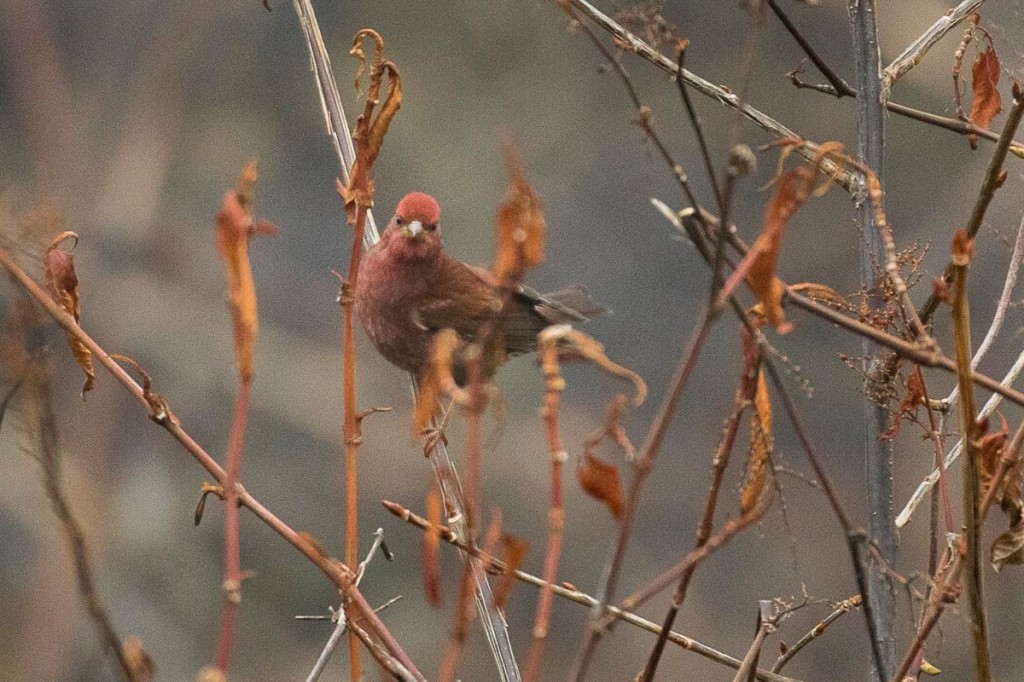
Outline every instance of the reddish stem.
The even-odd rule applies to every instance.
[[[239,518],[238,506],[240,478],[252,383],[252,374],[241,377],[236,400],[226,455],[227,465],[224,481],[225,498],[225,539],[225,563],[223,588],[224,598],[216,657],[216,667],[226,674],[231,651],[234,627],[234,613],[241,600],[242,571],[240,557]]]
[[[554,594],[552,590],[560,561],[565,515],[563,496],[563,470],[567,455],[558,430],[558,419],[560,407],[560,396],[565,386],[559,370],[556,344],[543,346],[540,359],[547,382],[547,391],[542,414],[546,427],[548,446],[551,459],[551,492],[549,514],[549,536],[542,577],[545,583],[540,589],[533,631],[533,639],[525,678],[526,682],[531,682],[540,679],[540,667],[549,626]]]

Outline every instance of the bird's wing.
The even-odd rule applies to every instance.
[[[436,331],[446,328],[454,329],[464,339],[473,339],[484,322],[497,314],[501,308],[501,298],[496,288],[482,277],[476,269],[446,255],[442,255],[441,260],[433,270],[428,291],[415,306],[414,322],[425,330]]]

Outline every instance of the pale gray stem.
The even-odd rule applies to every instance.
[[[892,86],[898,79],[919,63],[930,48],[934,45],[952,29],[983,4],[984,0],[965,0],[936,20],[932,26],[906,48],[900,54],[882,73],[882,101],[888,100],[889,93]]]

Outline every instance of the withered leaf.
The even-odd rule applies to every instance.
[[[906,384],[906,393],[893,417],[892,426],[884,433],[878,436],[879,440],[891,440],[897,436],[904,417],[916,415],[918,408],[925,402],[925,386],[919,365],[914,365]]]
[[[589,361],[609,373],[633,384],[635,390],[634,405],[639,406],[645,401],[648,391],[646,383],[636,372],[611,360],[605,353],[603,345],[588,335],[575,329],[568,325],[553,325],[543,330],[538,337],[541,345],[558,343],[560,353]]]
[[[216,216],[216,245],[227,271],[229,305],[233,320],[236,366],[242,380],[252,378],[254,343],[258,328],[257,303],[255,285],[249,257],[249,243],[255,234],[271,234],[276,230],[267,223],[255,223],[251,210],[251,189],[258,177],[255,160],[248,163],[242,172],[238,188],[225,193],[221,207]]]
[[[990,45],[979,53],[972,66],[972,86],[973,96],[970,121],[980,128],[988,129],[992,121],[1001,110],[1001,96],[998,90],[998,86],[1000,75],[1000,62],[994,49]],[[978,136],[972,134],[967,136],[972,150],[977,148]]]
[[[425,531],[422,537],[422,552],[424,591],[429,604],[435,608],[440,607],[442,602],[440,560],[440,537],[437,529],[441,526],[442,516],[442,502],[440,492],[436,487],[432,487],[426,499],[426,517],[433,527],[429,530]]]
[[[502,542],[503,548],[502,559],[506,566],[506,570],[499,579],[495,589],[494,600],[496,605],[500,608],[504,608],[512,589],[516,582],[514,572],[521,567],[528,551],[529,543],[524,539],[508,534],[502,534]]]
[[[1002,534],[993,542],[991,549],[991,562],[994,569],[998,572],[1006,565],[1017,565],[1024,564],[1024,523],[1017,523]]]
[[[466,404],[469,399],[467,392],[457,386],[453,374],[453,356],[463,343],[454,329],[443,329],[433,336],[430,362],[427,368],[418,379],[418,388],[413,423],[414,437],[419,436],[428,425],[436,413],[442,397],[448,394],[461,404]]]
[[[76,273],[72,254],[59,248],[60,244],[69,238],[73,238],[77,244],[78,236],[74,232],[66,231],[55,237],[51,242],[44,256],[45,282],[51,296],[76,322],[80,322],[81,306],[79,290],[79,281]],[[83,395],[94,387],[95,376],[90,349],[78,338],[70,333],[66,335],[68,344],[77,362],[87,377],[81,390]]]
[[[750,448],[747,461],[745,478],[741,493],[741,513],[746,514],[756,506],[764,489],[768,476],[773,434],[773,418],[771,404],[763,371],[758,370],[754,398],[754,409],[751,414],[750,439]]]
[[[589,495],[603,502],[609,509],[616,519],[622,519],[623,498],[621,482],[618,467],[602,460],[590,453],[584,453],[577,467],[577,479],[582,489]]]
[[[497,218],[497,243],[496,258],[492,271],[498,282],[510,287],[521,281],[526,271],[542,262],[544,258],[544,244],[546,227],[542,203],[530,186],[523,173],[520,160],[509,151],[508,162],[511,183],[507,196],[498,209]]]
[[[794,213],[803,205],[813,192],[816,172],[813,167],[801,166],[786,173],[779,182],[776,191],[765,210],[764,217],[764,227],[746,258],[751,259],[747,276],[751,290],[763,305],[763,310],[766,320],[782,334],[792,327],[785,320],[781,303],[784,291],[782,283],[775,274],[785,228]]]
[[[355,36],[349,53],[359,61],[356,77],[356,92],[360,89],[360,77],[369,67],[369,82],[364,109],[356,121],[353,136],[356,158],[349,175],[349,185],[344,194],[349,224],[356,225],[361,205],[365,209],[371,207],[374,189],[370,172],[381,150],[386,133],[402,102],[403,95],[400,75],[395,64],[384,59],[384,42],[380,34],[371,29],[361,29]],[[367,58],[362,46],[367,38],[374,44],[375,54],[371,65],[367,67]],[[381,90],[385,77],[388,83],[388,91],[381,104]]]

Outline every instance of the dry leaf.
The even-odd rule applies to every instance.
[[[529,543],[525,540],[509,534],[502,534],[501,540],[503,545],[502,560],[506,566],[506,570],[499,579],[495,589],[494,598],[495,605],[500,608],[504,608],[516,580],[514,572],[520,568],[527,554]]]
[[[784,291],[782,283],[775,275],[784,230],[791,217],[806,201],[814,190],[816,170],[809,166],[800,166],[788,172],[781,178],[775,193],[765,210],[763,230],[756,240],[745,260],[750,259],[747,279],[751,289],[763,305],[766,320],[782,334],[792,327],[785,321],[781,303]]]
[[[773,435],[771,404],[763,371],[758,370],[751,418],[750,437],[750,449],[747,462],[745,479],[741,494],[741,513],[746,514],[756,506],[764,489],[768,475]]]
[[[62,233],[53,239],[44,256],[45,282],[51,296],[76,322],[80,322],[81,306],[78,280],[74,265],[74,258],[72,254],[59,248],[60,244],[68,238],[73,238],[77,244],[78,236],[73,232],[68,231]],[[85,374],[86,379],[82,389],[82,396],[94,387],[95,375],[90,350],[80,339],[71,334],[66,334],[68,343],[77,362]]]
[[[618,467],[602,460],[590,453],[584,453],[577,467],[577,478],[582,489],[589,495],[605,503],[616,519],[621,519],[623,503],[622,487]]]
[[[369,82],[364,109],[357,120],[352,134],[356,154],[356,158],[350,171],[348,187],[344,193],[349,224],[356,225],[360,204],[365,208],[372,206],[373,184],[369,174],[378,156],[388,129],[402,102],[402,89],[400,76],[395,64],[384,59],[384,43],[382,37],[373,29],[362,29],[355,35],[350,54],[360,61],[355,82],[357,94],[360,88],[359,78],[367,68],[367,58],[362,46],[364,40],[369,39],[373,42],[375,51],[373,62],[369,69]],[[389,89],[381,105],[381,89],[386,76]]]
[[[273,234],[277,230],[268,223],[255,223],[251,210],[251,190],[258,176],[255,159],[242,170],[238,188],[225,193],[221,207],[216,216],[216,246],[226,267],[228,284],[228,299],[233,321],[236,364],[241,379],[247,380],[252,377],[254,345],[258,327],[256,292],[249,256],[249,244],[254,234]]]
[[[1024,523],[1017,523],[1002,534],[993,542],[991,549],[991,562],[994,569],[998,572],[1006,565],[1017,565],[1024,564]]]
[[[498,209],[497,220],[497,243],[496,258],[492,271],[497,281],[509,288],[520,282],[527,270],[541,263],[544,257],[545,222],[542,203],[530,186],[523,173],[520,160],[509,151],[507,160],[510,174],[511,186],[505,199]]]
[[[560,353],[589,361],[609,373],[632,383],[635,389],[634,405],[639,406],[645,401],[647,394],[646,382],[636,372],[613,361],[605,354],[603,345],[583,332],[574,329],[569,325],[562,324],[546,327],[538,336],[540,346],[557,343]]]
[[[998,90],[998,84],[1000,76],[1000,64],[997,54],[990,45],[979,53],[972,67],[972,82],[973,98],[970,119],[973,124],[981,128],[988,129],[993,119],[1001,110],[1001,96]],[[968,138],[972,149],[977,149],[978,135],[970,134]]]
[[[878,436],[879,440],[891,440],[898,435],[904,416],[916,415],[918,408],[925,402],[925,385],[919,364],[914,366],[907,380],[906,387],[906,393],[893,417],[893,423],[889,430]]]
[[[442,502],[440,493],[436,487],[431,488],[426,501],[426,518],[433,527],[422,535],[422,554],[424,589],[427,600],[430,605],[436,608],[440,607],[442,602],[440,559],[440,537],[438,529],[441,525],[442,519]]]
[[[1004,448],[1008,439],[1008,425],[1004,417],[1000,415],[1002,422],[1002,427],[1000,431],[992,433],[987,433],[989,426],[988,419],[979,420],[975,433],[979,434],[975,441],[975,451],[981,466],[980,470],[982,490],[982,494],[991,481],[996,472]]]
[[[414,438],[418,437],[429,424],[436,412],[443,396],[450,395],[460,404],[467,404],[469,400],[468,392],[458,387],[453,375],[453,355],[463,344],[457,333],[451,329],[443,329],[434,335],[432,342],[431,357],[427,368],[419,378],[418,389],[414,414]]]

